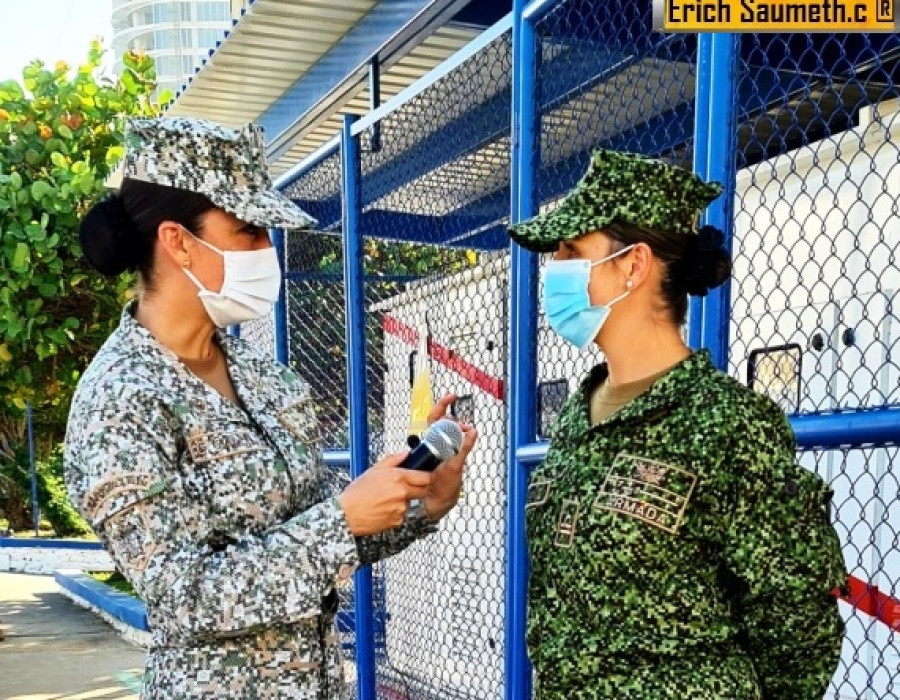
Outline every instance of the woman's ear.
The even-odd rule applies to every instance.
[[[635,244],[631,251],[627,255],[623,256],[621,263],[626,280],[630,281],[630,289],[634,289],[641,285],[649,276],[653,263],[654,259],[651,248],[645,243],[640,242]]]
[[[174,221],[167,220],[160,223],[157,232],[159,249],[165,257],[179,267],[188,267],[190,264],[191,250],[193,243],[183,227]]]

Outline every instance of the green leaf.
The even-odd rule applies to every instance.
[[[18,172],[14,171],[10,174],[10,186],[12,190],[17,191],[21,189],[23,184],[22,176]]]
[[[33,183],[31,187],[31,193],[32,197],[35,201],[39,201],[48,195],[52,193],[53,189],[48,183],[42,180],[38,180]]]
[[[135,95],[138,93],[139,89],[138,83],[131,69],[127,69],[121,74],[120,79],[125,89],[128,94]]]
[[[0,83],[0,100],[9,101],[17,101],[22,99],[24,95],[18,82],[15,80],[10,79]]]
[[[124,155],[124,147],[117,145],[109,148],[107,151],[105,159],[106,164],[111,167],[117,163]]]
[[[16,244],[15,251],[10,262],[14,271],[21,272],[27,271],[31,261],[29,247],[24,243],[20,242]]]
[[[94,190],[96,182],[92,174],[88,173],[81,179],[80,183],[81,191],[86,195],[91,194]]]
[[[66,139],[73,139],[73,132],[68,126],[64,124],[60,124],[56,130],[59,135]]]
[[[53,151],[51,154],[51,162],[57,167],[63,169],[68,169],[68,160],[65,155],[58,151]]]
[[[42,242],[47,240],[47,233],[44,227],[36,223],[32,223],[25,226],[25,232],[29,240],[33,242]]]

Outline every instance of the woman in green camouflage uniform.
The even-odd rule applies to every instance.
[[[430,475],[396,468],[403,455],[390,455],[340,491],[321,462],[315,413],[308,385],[297,374],[216,328],[249,320],[270,312],[281,283],[280,268],[265,227],[306,228],[313,220],[270,186],[261,131],[251,126],[234,133],[202,120],[177,119],[133,120],[126,131],[125,179],[118,194],[92,208],[82,223],[81,240],[87,258],[102,274],[115,275],[127,269],[140,272],[141,290],[80,381],[72,404],[66,440],[65,472],[70,494],[122,571],[145,601],[152,635],[142,694],[144,700],[254,699],[332,700],[347,697],[334,620],[337,607],[336,583],[346,582],[357,567],[386,557],[431,532],[459,498],[463,462],[476,437],[466,425],[462,452]],[[452,397],[444,398],[431,417],[441,414]]]
[[[544,271],[544,305],[549,323],[560,335],[582,348],[597,344],[607,360],[590,372],[562,409],[553,430],[546,461],[532,474],[527,511],[531,558],[528,640],[538,700],[821,700],[839,660],[843,628],[834,592],[847,581],[840,545],[829,518],[830,491],[818,477],[795,463],[795,441],[787,420],[776,405],[713,368],[708,352],[692,352],[681,338],[689,294],[702,296],[727,278],[731,261],[715,228],[696,229],[697,216],[722,190],[684,170],[633,154],[597,151],[584,178],[558,209],[513,227],[511,236],[529,250],[556,253]]]

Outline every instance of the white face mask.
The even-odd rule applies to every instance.
[[[274,247],[250,251],[223,251],[185,230],[195,239],[223,257],[224,276],[221,289],[218,293],[206,289],[188,269],[184,269],[185,274],[193,281],[200,291],[198,295],[213,323],[220,328],[259,318],[269,313],[278,297],[281,284],[281,272],[277,254]]]

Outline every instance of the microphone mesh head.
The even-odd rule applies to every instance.
[[[422,436],[422,440],[430,446],[434,454],[443,462],[449,460],[460,451],[463,441],[463,432],[457,423],[449,419],[440,419],[430,426]]]

